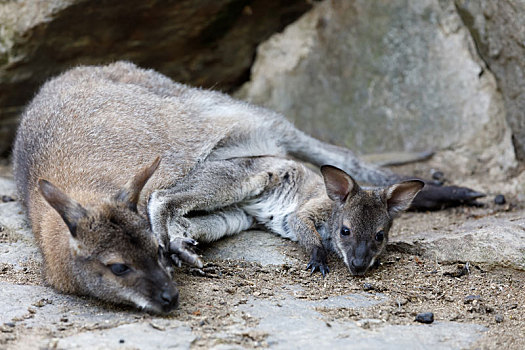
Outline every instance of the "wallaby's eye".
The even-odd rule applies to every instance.
[[[376,241],[381,242],[384,240],[384,232],[385,231],[381,230],[377,232],[375,236]]]
[[[110,270],[111,268],[112,273],[118,276],[122,276],[131,271],[129,267],[126,265],[118,263],[114,264],[109,265]]]
[[[340,233],[342,234],[340,235],[346,236],[350,235],[350,229],[348,227],[344,226],[341,229]]]

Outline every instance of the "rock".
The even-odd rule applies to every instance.
[[[1,201],[5,203],[7,202],[11,202],[16,200],[10,196],[4,195],[1,197]]]
[[[271,300],[252,299],[247,304],[240,306],[241,310],[258,319],[256,330],[269,334],[266,340],[272,349],[350,349],[395,349],[430,348],[434,349],[469,348],[487,329],[480,325],[450,322],[438,322],[431,327],[420,325],[390,325],[376,319],[359,320],[353,324],[330,320],[330,327],[327,327],[320,310],[344,308],[366,308],[372,306],[371,302],[360,305],[352,305],[353,296],[349,294],[350,300],[346,301],[342,299],[336,300],[332,298],[325,300],[327,303],[295,299],[288,296],[280,299],[281,307],[276,306]],[[297,319],[301,320],[300,328],[297,325]],[[367,297],[369,301],[373,301],[372,297]]]
[[[468,219],[464,223],[441,230],[432,230],[413,233],[404,233],[391,237],[390,247],[395,250],[420,255],[424,258],[445,262],[467,262],[489,266],[496,266],[509,267],[525,271],[525,261],[523,253],[525,249],[525,216],[523,212],[512,212],[510,213],[500,213],[494,216],[489,216],[479,219]]]
[[[434,322],[434,317],[433,313],[429,312],[424,312],[426,313],[420,313],[416,315],[415,321],[418,322],[422,323],[429,324]]]
[[[244,260],[259,263],[264,266],[269,265],[276,265],[291,264],[301,266],[301,262],[286,255],[284,248],[298,244],[282,238],[274,234],[258,230],[250,230],[234,236],[225,238],[204,249],[204,260],[214,259],[225,260]],[[306,266],[307,261],[303,261],[304,265]]]
[[[0,156],[9,150],[20,111],[42,82],[72,66],[80,64],[98,64],[123,59],[132,61],[144,67],[154,68],[176,80],[196,85],[228,90],[237,87],[245,80],[254,55],[257,44],[273,33],[282,29],[311,7],[307,1],[297,0],[275,2],[240,0],[212,1],[208,0],[160,1],[151,0],[138,1],[125,1],[111,0],[101,3],[79,0],[52,0],[41,2],[21,0],[17,1],[1,1],[0,6]]]
[[[472,48],[473,43],[469,32],[463,24],[452,2],[428,0],[400,0],[381,2],[359,1],[324,1],[294,23],[259,46],[249,81],[237,92],[236,96],[281,112],[292,120],[297,127],[323,140],[346,146],[359,153],[431,149],[437,150],[454,149],[445,159],[453,164],[461,154],[461,166],[455,165],[466,172],[490,168],[503,177],[506,170],[516,165],[509,129],[506,122],[503,101],[494,78]]]
[[[432,177],[434,180],[441,181],[444,179],[444,175],[443,172],[439,171],[433,171],[432,173]]]
[[[495,204],[502,205],[506,203],[506,200],[504,196],[505,195],[499,194],[496,197],[495,195],[494,202]]]
[[[472,304],[472,303],[481,301],[481,296],[479,295],[469,295],[464,298],[464,304]]]
[[[513,141],[519,158],[525,161],[525,123],[523,123],[523,110],[525,110],[525,81],[522,77],[525,73],[525,1],[501,0],[482,0],[478,1],[454,0],[463,21],[471,33],[476,43],[477,52],[487,64],[489,72],[495,75],[503,96],[507,119],[513,134]]]
[[[188,326],[179,326],[175,320],[173,327],[172,325],[165,331],[161,331],[150,327],[147,323],[127,324],[110,329],[79,333],[59,340],[57,349],[103,349],[120,348],[117,344],[127,344],[126,347],[142,349],[165,349],[169,348],[184,349],[190,349],[190,345],[194,341],[196,337]]]
[[[372,284],[368,283],[364,283],[363,286],[363,290],[365,291],[369,291],[374,289],[374,286]]]
[[[502,323],[504,320],[503,316],[498,314],[499,315],[495,315],[495,322],[498,323]]]

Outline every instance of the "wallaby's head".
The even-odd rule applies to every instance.
[[[142,189],[159,164],[159,157],[154,163],[140,172],[122,189],[114,196],[91,206],[83,206],[48,181],[40,179],[38,183],[39,191],[45,199],[60,215],[68,228],[69,252],[71,264],[71,277],[80,292],[114,303],[129,304],[153,312],[168,312],[178,306],[178,291],[167,270],[164,261],[164,255],[159,249],[159,243],[152,232],[147,220],[137,212],[137,203]]]
[[[335,203],[328,229],[334,250],[344,261],[353,275],[363,275],[372,265],[385,248],[388,240],[388,234],[394,218],[409,207],[413,199],[425,184],[419,180],[410,180],[384,188],[378,188],[370,190],[364,190],[345,172],[333,166],[323,166],[321,170],[328,195]]]

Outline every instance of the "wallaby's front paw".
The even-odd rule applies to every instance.
[[[326,252],[323,248],[315,247],[312,252],[310,261],[307,265],[306,270],[311,270],[311,275],[316,271],[320,271],[324,278],[330,271],[330,270],[327,264],[327,256]]]
[[[201,268],[203,267],[203,263],[199,255],[194,252],[194,248],[198,243],[193,239],[185,237],[177,237],[171,241],[169,247],[169,252],[172,260],[174,264],[180,267],[183,262],[196,267]]]

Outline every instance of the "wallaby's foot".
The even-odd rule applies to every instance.
[[[314,247],[312,252],[310,261],[307,265],[306,270],[311,270],[311,275],[316,271],[320,271],[324,278],[330,271],[327,265],[327,256],[326,252],[324,248]]]
[[[177,237],[182,236],[189,237],[193,237],[191,234],[191,221],[188,219],[177,214],[174,214],[170,220],[168,224],[168,233],[169,237]]]
[[[179,267],[181,266],[183,262],[195,267],[199,268],[203,268],[203,263],[199,255],[194,252],[194,248],[198,243],[193,239],[185,237],[175,237],[170,243],[169,249],[169,253],[174,264]]]
[[[465,187],[451,186],[437,186],[426,182],[424,187],[417,195],[412,202],[411,209],[416,210],[437,210],[460,205],[480,205],[475,199],[485,197],[485,194],[473,190]]]

